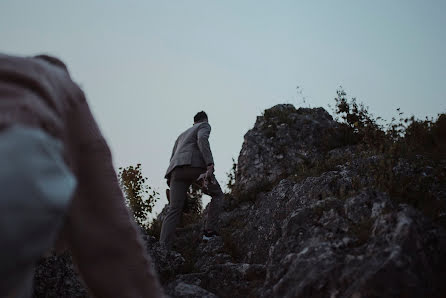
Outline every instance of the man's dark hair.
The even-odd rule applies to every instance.
[[[194,122],[200,122],[204,120],[207,120],[208,119],[207,114],[203,111],[201,111],[197,113],[194,117]]]

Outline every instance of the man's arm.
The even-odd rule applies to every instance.
[[[170,159],[171,161],[176,151],[177,145],[178,145],[178,141],[179,139],[177,138],[174,145],[171,155]]]
[[[79,105],[70,116],[72,120],[70,124],[71,137],[75,143],[78,151],[73,153],[76,157],[78,184],[77,192],[69,211],[67,224],[68,242],[74,259],[85,282],[94,295],[98,297],[164,297],[156,275],[151,267],[150,260],[146,253],[145,248],[137,227],[129,213],[113,167],[111,153],[103,138],[86,102]]]
[[[201,123],[197,133],[197,144],[207,166],[213,165],[215,163],[214,162],[209,142],[209,137],[211,130],[211,126],[207,122]]]

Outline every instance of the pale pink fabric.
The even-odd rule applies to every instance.
[[[59,237],[70,251],[84,280],[94,296],[99,297],[163,297],[162,289],[154,272],[138,231],[124,203],[124,199],[113,167],[111,153],[92,115],[82,91],[71,79],[67,71],[41,59],[16,57],[0,54],[0,128],[15,124],[20,124],[40,128],[63,141],[65,146],[64,159],[78,180],[78,186],[70,207],[64,228]]]

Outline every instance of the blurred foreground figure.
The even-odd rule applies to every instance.
[[[0,297],[31,297],[34,266],[40,257],[56,245],[60,248],[68,248],[88,288],[95,297],[163,297],[162,291],[151,265],[138,231],[126,208],[112,163],[111,153],[90,111],[83,92],[71,79],[65,65],[58,59],[44,55],[31,58],[22,58],[0,54]]]

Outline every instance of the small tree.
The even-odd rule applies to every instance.
[[[383,145],[383,142],[387,141],[383,127],[377,123],[382,117],[375,118],[362,103],[358,103],[355,97],[348,101],[346,92],[341,87],[336,91],[337,95],[335,99],[336,104],[334,109],[335,115],[340,116],[342,125],[345,125],[344,129],[347,128],[352,133],[354,137],[350,138],[353,143],[360,142],[375,147],[379,147]]]
[[[202,209],[203,211],[202,200],[203,192],[199,185],[193,183],[188,190],[186,200],[183,208],[183,212],[186,213],[198,215],[201,215]]]
[[[137,164],[136,167],[132,166],[129,166],[125,168],[119,168],[119,172],[118,176],[122,190],[125,196],[126,203],[132,211],[136,223],[146,231],[148,227],[148,214],[151,213],[155,203],[159,198],[159,193],[146,184],[147,178],[142,176],[141,164]]]

